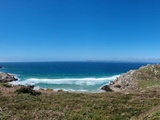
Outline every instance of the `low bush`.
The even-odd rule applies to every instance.
[[[33,88],[29,86],[22,86],[22,87],[15,91],[15,92],[19,94],[24,93],[26,93],[32,95],[41,95],[41,92],[40,92],[33,90]]]

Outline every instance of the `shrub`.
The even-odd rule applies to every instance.
[[[32,95],[41,95],[41,92],[40,92],[33,90],[33,88],[29,86],[22,86],[22,87],[15,91],[15,92],[19,94],[22,93],[26,93]]]
[[[61,90],[56,91],[59,92],[64,92],[64,91],[60,89]]]

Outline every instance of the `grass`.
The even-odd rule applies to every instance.
[[[117,93],[96,93],[92,94],[86,93],[74,93],[62,92],[42,93],[42,94],[38,96],[34,96],[29,94],[18,94],[14,92],[10,93],[9,95],[3,94],[3,90],[0,96],[0,119],[5,120],[14,120],[12,119],[21,120],[31,120],[36,119],[34,120],[44,119],[67,120],[123,120],[128,120],[132,118],[134,116],[138,116],[154,107],[155,106],[160,105],[160,98],[156,96],[160,96],[160,92],[157,91],[156,94],[154,91],[146,92],[142,94],[138,93],[127,94]]]
[[[59,120],[159,120],[160,118],[160,90],[159,92],[160,86],[160,66],[154,66],[156,67],[144,68],[140,69],[135,73],[133,77],[135,77],[138,82],[138,87],[143,88],[137,91],[122,93],[115,92],[99,93],[73,93],[65,92],[61,90],[57,92],[55,92],[50,89],[45,91],[41,89],[41,94],[35,96],[36,91],[32,91],[31,89],[22,88],[14,86],[9,86],[8,84],[0,83],[0,120]],[[150,88],[152,89],[145,89]],[[17,89],[18,93],[16,91]]]
[[[156,87],[160,86],[160,80],[154,79],[150,80],[141,80],[139,81],[139,85],[141,88],[152,87]]]
[[[160,66],[158,65],[153,65],[155,66],[145,67],[140,69],[136,71],[135,75],[138,83],[138,87],[140,88],[144,88],[142,89],[149,87],[159,87],[160,85]]]
[[[157,111],[153,113],[149,116],[147,118],[151,120],[160,120],[160,110]]]
[[[8,83],[0,83],[0,86],[8,87],[8,88],[12,87],[12,85]]]

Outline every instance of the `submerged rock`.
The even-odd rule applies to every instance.
[[[4,67],[0,66],[0,69]]]
[[[12,75],[7,73],[1,72],[0,73],[0,83],[5,82],[9,82],[16,81],[19,80]]]

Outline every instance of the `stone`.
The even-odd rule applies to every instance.
[[[1,72],[0,73],[0,83],[5,82],[9,82],[16,81],[19,80],[12,75],[7,73]]]
[[[118,84],[113,87],[121,88],[121,85]]]
[[[102,87],[101,90],[103,90],[107,92],[109,92],[113,91],[110,87],[109,85],[106,85]]]

